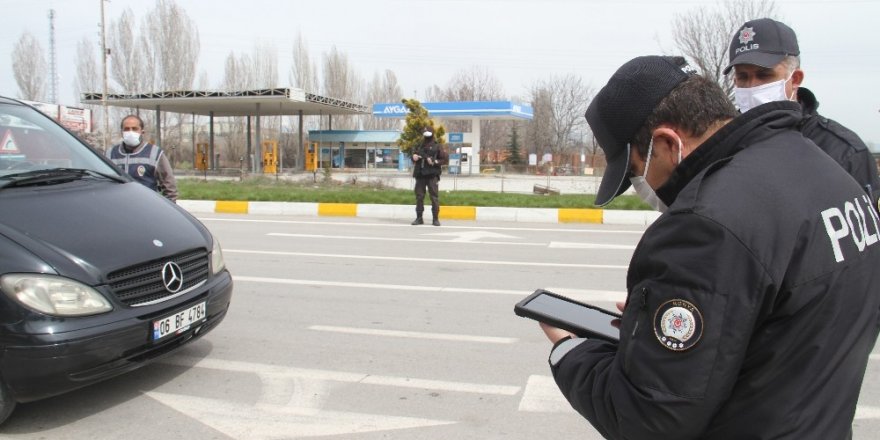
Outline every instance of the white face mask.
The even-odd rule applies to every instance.
[[[736,87],[734,88],[736,104],[742,114],[753,108],[765,103],[779,101],[794,101],[795,94],[794,90],[791,96],[786,95],[785,84],[793,77],[793,73],[786,79],[773,82],[749,88],[742,88]]]
[[[663,201],[659,199],[655,192],[645,180],[645,176],[637,176],[635,177],[631,177],[630,180],[635,191],[640,198],[655,210],[661,212],[667,212],[668,206]]]
[[[640,176],[631,177],[630,180],[633,187],[637,194],[645,202],[655,210],[662,213],[667,211],[668,207],[656,194],[653,188],[647,183],[646,178],[648,172],[653,146],[653,138],[650,139],[644,173]],[[680,138],[678,141],[679,146],[678,151],[678,164],[681,164],[683,157],[682,155],[683,143]]]
[[[141,141],[140,140],[141,136],[140,133],[132,131],[124,131],[123,134],[123,142],[130,147],[134,147],[139,145]]]

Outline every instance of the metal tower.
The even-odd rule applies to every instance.
[[[50,8],[48,18],[49,16],[49,69],[50,97],[49,101],[54,104],[58,104],[58,96],[57,92],[58,86],[58,80],[56,66],[55,30],[54,20],[55,16],[55,10]]]

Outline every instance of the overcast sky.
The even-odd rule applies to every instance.
[[[288,85],[293,41],[299,31],[306,38],[313,61],[320,65],[323,54],[335,44],[365,80],[388,68],[394,71],[406,97],[419,96],[431,85],[445,86],[454,73],[477,66],[486,68],[501,81],[509,98],[525,97],[532,81],[574,72],[598,90],[621,64],[638,55],[673,54],[673,15],[690,11],[709,1],[685,0],[322,0],[307,1],[265,0],[177,0],[199,29],[201,49],[198,72],[206,72],[211,89],[218,88],[223,76],[224,60],[231,53],[251,53],[256,42],[272,44],[277,49],[280,85]],[[880,39],[877,35],[880,0],[776,0],[783,18],[798,34],[805,74],[804,85],[814,91],[821,103],[820,112],[855,130],[865,141],[880,145]],[[19,96],[11,67],[13,46],[25,30],[37,36],[48,57],[49,37],[48,10],[54,8],[60,103],[75,104],[73,88],[77,42],[86,37],[99,44],[100,0],[0,0],[0,60],[5,60],[0,71],[0,95]],[[153,0],[112,0],[105,4],[106,22],[117,19],[127,7],[140,17],[156,6]]]

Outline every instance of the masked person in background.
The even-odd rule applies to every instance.
[[[418,147],[414,148],[412,153],[413,169],[413,176],[415,180],[416,212],[417,216],[412,225],[423,225],[424,199],[427,188],[431,200],[433,221],[433,226],[440,226],[439,217],[439,183],[442,166],[448,163],[448,155],[434,139],[432,127],[424,128],[423,141]]]
[[[725,74],[734,71],[735,99],[737,106],[742,113],[767,102],[782,101],[798,101],[801,105],[803,119],[799,125],[800,131],[846,170],[857,181],[872,200],[875,210],[880,196],[880,180],[876,163],[871,153],[859,136],[839,123],[818,114],[817,109],[819,104],[814,94],[809,90],[800,86],[804,79],[804,72],[800,67],[800,52],[795,32],[785,24],[768,18],[762,18],[746,22],[734,34],[729,47],[729,65],[724,69]]]
[[[548,361],[555,380],[568,402],[606,438],[636,440],[671,439],[835,440],[851,438],[856,406],[870,355],[880,329],[880,229],[880,219],[857,182],[800,133],[801,107],[792,101],[766,103],[738,116],[728,97],[714,81],[692,73],[681,57],[637,57],[620,67],[590,103],[585,116],[608,162],[595,202],[603,206],[629,188],[628,177],[641,176],[668,209],[646,229],[631,258],[627,274],[627,301],[622,307],[619,342],[582,338],[544,323],[540,326],[553,344]]]
[[[171,165],[161,148],[157,145],[150,144],[145,141],[143,120],[138,115],[127,115],[121,122],[122,137],[123,141],[106,151],[106,156],[122,170],[138,182],[155,191],[160,192],[163,196],[176,203],[178,193],[175,179]]]

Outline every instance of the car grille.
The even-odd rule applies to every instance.
[[[158,302],[180,294],[195,286],[206,281],[209,271],[208,252],[204,249],[197,249],[150,262],[118,270],[108,275],[109,287],[118,300],[129,306],[135,306]],[[165,287],[162,277],[162,268],[168,261],[172,261],[179,265],[182,271],[183,285],[178,292],[169,292]]]

